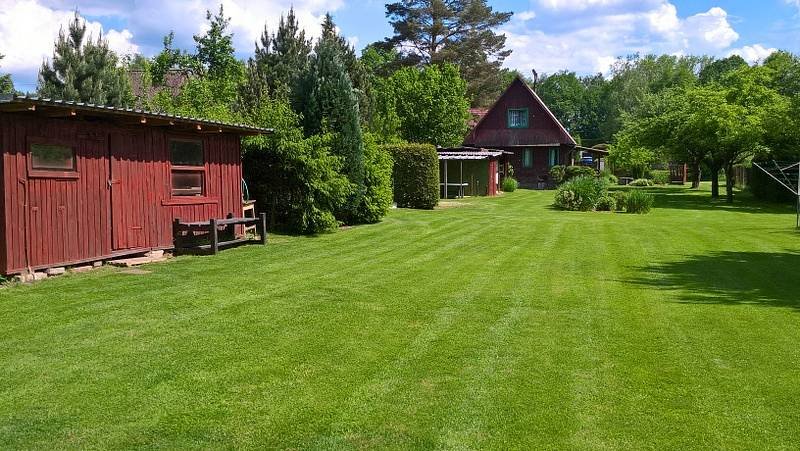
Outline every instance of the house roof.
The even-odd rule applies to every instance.
[[[505,147],[512,146],[522,146],[539,145],[556,141],[560,144],[565,144],[574,146],[577,144],[575,140],[531,87],[518,75],[488,110],[480,118],[465,139],[465,143],[475,145]],[[550,125],[544,128],[536,129],[534,127],[522,129],[509,129],[505,126],[500,127],[496,124],[488,125],[489,121],[497,122],[495,110],[506,107],[511,102],[519,98],[519,92],[524,92],[546,116]],[[516,86],[523,86],[521,91]]]
[[[152,112],[140,109],[100,105],[89,103],[51,99],[24,95],[0,95],[0,112],[20,112],[45,115],[53,117],[68,117],[87,116],[112,118],[125,123],[175,127],[178,130],[187,130],[198,131],[202,133],[229,133],[241,135],[256,135],[273,133],[273,129],[256,127],[243,124],[234,123],[163,113]]]

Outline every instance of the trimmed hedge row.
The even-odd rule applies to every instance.
[[[439,164],[436,149],[433,145],[423,144],[404,143],[402,144],[389,144],[382,147],[392,155],[394,162],[393,176],[394,188],[394,200],[400,208],[433,209],[439,202]]]

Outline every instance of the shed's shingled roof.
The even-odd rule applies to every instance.
[[[0,111],[12,111],[16,112],[29,111],[35,111],[39,106],[43,109],[64,110],[89,115],[116,117],[127,117],[157,121],[169,124],[179,124],[196,126],[207,131],[214,131],[234,133],[241,135],[255,135],[272,133],[273,129],[257,127],[244,124],[234,123],[163,113],[147,111],[140,109],[99,105],[91,103],[42,98],[35,96],[6,94],[0,96]]]

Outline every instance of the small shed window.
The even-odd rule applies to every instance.
[[[548,166],[550,167],[554,166],[558,164],[558,149],[554,148],[550,148],[548,154]]]
[[[31,145],[30,149],[31,163],[31,169],[35,170],[52,171],[76,171],[76,165],[74,149],[68,146],[36,143]]]
[[[519,108],[517,109],[508,109],[507,116],[507,122],[508,128],[528,128],[528,108]]]
[[[204,196],[204,191],[205,169],[202,142],[198,140],[171,139],[170,141],[171,173],[171,190],[173,196]]]
[[[522,165],[523,163],[523,168],[532,168],[533,166],[533,150],[531,149],[524,149],[523,154],[523,158]]]

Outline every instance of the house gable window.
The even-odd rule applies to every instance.
[[[205,164],[203,150],[202,141],[198,140],[180,139],[170,139],[169,143],[171,167],[171,190],[172,196],[203,196],[205,183]]]
[[[524,149],[522,157],[522,164],[523,168],[532,168],[533,166],[533,150],[531,149]]]
[[[507,110],[507,124],[508,128],[528,128],[528,121],[529,113],[527,108],[512,108]]]

